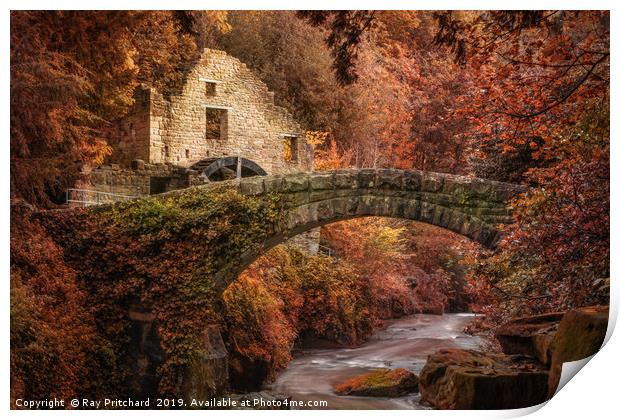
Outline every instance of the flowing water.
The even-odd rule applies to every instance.
[[[290,396],[297,401],[327,401],[327,409],[427,409],[419,401],[419,394],[415,393],[399,398],[386,398],[339,396],[333,393],[332,387],[352,377],[380,368],[404,368],[419,374],[429,354],[446,347],[473,349],[480,347],[482,343],[482,338],[462,333],[463,328],[472,320],[473,314],[445,314],[443,315],[417,315],[389,321],[386,327],[375,334],[362,346],[348,349],[304,350],[303,354],[294,358],[286,369],[279,374],[275,382],[267,386],[266,389]]]

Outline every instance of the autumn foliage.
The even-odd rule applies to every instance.
[[[200,345],[198,338],[206,322],[221,324],[230,355],[231,383],[237,389],[257,389],[288,363],[294,350],[304,344],[355,345],[367,338],[383,319],[412,313],[472,310],[486,314],[485,329],[514,316],[607,302],[608,296],[598,288],[609,277],[610,113],[609,11],[317,11],[297,13],[290,11],[24,11],[11,13],[11,310],[11,396],[35,399],[125,395],[135,364],[130,349],[128,308],[138,302],[152,306],[165,359],[157,372],[161,395],[177,395],[179,379]],[[216,262],[263,242],[279,214],[278,196],[260,202],[225,190],[194,191],[182,200],[151,198],[98,211],[36,211],[58,205],[87,168],[101,164],[111,152],[107,130],[132,107],[134,91],[143,83],[171,96],[183,85],[185,74],[202,47],[222,49],[246,63],[274,91],[277,104],[287,107],[304,126],[315,149],[315,170],[354,167],[416,169],[476,176],[530,186],[529,191],[514,201],[514,223],[503,227],[503,240],[495,250],[482,250],[456,235],[414,222],[372,218],[347,221],[322,228],[322,254],[314,256],[280,246],[257,261],[226,289],[213,278]]]
[[[550,163],[548,167],[529,170],[527,175],[537,187],[516,202],[515,224],[506,228],[506,235],[498,253],[481,262],[471,281],[473,291],[481,294],[475,298],[496,320],[519,314],[559,310],[593,304],[606,304],[609,297],[597,290],[602,280],[609,277],[609,199],[610,195],[609,172],[609,150],[608,113],[603,112],[585,119],[577,129],[566,134],[570,141],[559,140],[551,145],[547,151]]]
[[[372,305],[365,297],[365,285],[351,265],[322,255],[308,255],[298,249],[279,246],[251,265],[224,293],[225,323],[231,356],[231,368],[232,386],[241,389],[258,389],[264,381],[273,380],[277,371],[285,367],[291,356],[294,347],[302,341],[310,339],[315,343],[320,340],[337,346],[358,344],[373,331]]]
[[[273,380],[277,372],[286,366],[294,351],[305,346],[349,346],[359,344],[381,325],[382,320],[421,312],[440,314],[446,311],[468,310],[468,297],[465,292],[465,277],[469,269],[463,262],[472,245],[466,240],[436,228],[417,223],[378,218],[366,218],[332,224],[322,229],[323,254],[309,255],[294,247],[279,246],[256,261],[224,292],[224,324],[231,357],[231,385],[242,390],[258,389],[263,382]]]
[[[120,389],[112,387],[119,367],[109,342],[98,333],[87,293],[79,284],[76,271],[64,262],[63,251],[41,225],[32,210],[22,202],[17,201],[11,205],[11,388],[12,405],[16,398],[28,399],[71,398],[77,395],[94,398],[106,395],[114,396]]]

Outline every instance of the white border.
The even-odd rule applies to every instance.
[[[66,0],[61,3],[57,2],[37,0],[10,0],[5,2],[9,9],[17,10],[40,9],[104,10],[115,9],[152,10],[199,10],[208,8],[208,10],[339,10],[346,9],[369,10],[375,9],[388,10],[443,10],[447,9],[458,10],[517,10],[540,9],[549,10],[553,9],[574,10],[613,10],[613,0],[591,0],[587,1],[571,0],[543,0],[539,1],[527,0],[504,0],[500,2],[496,0],[437,0],[421,2],[402,0],[387,0],[382,2],[367,0],[341,0],[337,1],[319,0],[314,1],[302,0],[294,2],[283,0],[268,0],[251,2],[246,0],[213,1],[185,0],[170,1],[160,0],[129,0],[125,1],[115,0],[109,0],[105,3],[91,0]]]
[[[90,411],[87,415],[93,418],[101,418],[111,416],[134,419],[138,416],[146,415],[155,419],[171,417],[210,418],[245,418],[250,417],[273,418],[288,418],[292,415],[302,418],[351,416],[376,420],[377,416],[393,418],[402,416],[431,418],[509,418],[527,414],[532,411],[531,418],[537,419],[548,418],[611,418],[617,415],[620,400],[616,388],[620,372],[619,368],[620,342],[617,336],[612,336],[604,347],[573,380],[568,383],[556,396],[539,410],[530,409],[507,411],[409,411],[405,414],[398,411],[333,411],[325,412],[311,411],[299,411],[292,413],[284,411],[219,411],[215,412],[185,411],[171,413],[159,411],[140,412],[126,411]],[[2,87],[4,102],[2,115],[5,137],[1,144],[3,155],[9,158],[9,47],[10,43],[9,24],[9,9],[53,9],[57,8],[76,9],[199,9],[207,7],[214,10],[282,9],[381,9],[404,10],[408,9],[429,10],[454,9],[458,10],[489,9],[611,9],[612,49],[617,45],[618,11],[617,2],[596,0],[584,1],[496,1],[484,0],[472,1],[436,0],[431,2],[397,1],[374,2],[365,0],[351,1],[300,1],[293,3],[289,1],[273,0],[252,3],[247,1],[232,0],[226,1],[195,1],[179,0],[174,2],[157,0],[119,1],[63,1],[61,6],[58,2],[24,0],[8,2],[4,17],[6,23],[3,33],[5,41],[2,45],[2,53],[6,60],[2,70],[5,82]],[[3,373],[0,379],[5,398],[5,410],[9,405],[9,237],[9,211],[8,207],[10,182],[9,165],[4,165],[1,170],[3,179],[2,194],[5,204],[2,209],[4,222],[0,228],[4,237],[2,267],[6,297],[2,302],[2,315],[4,319]],[[84,418],[84,411],[11,411],[10,416],[16,418]],[[612,165],[611,173],[612,187],[611,218],[618,215],[617,195],[620,178],[616,166]],[[618,230],[612,222],[611,248],[612,252],[611,278],[616,278],[618,262]],[[610,327],[615,326],[620,293],[614,282],[612,286],[612,309]],[[618,61],[615,52],[611,54],[612,92],[617,92],[617,71]],[[612,161],[617,156],[615,143],[618,139],[618,123],[612,118]],[[612,116],[618,115],[617,97],[612,96]]]

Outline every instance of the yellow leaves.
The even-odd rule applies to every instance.
[[[323,145],[328,137],[332,134],[331,131],[305,131],[305,136],[307,143],[313,146],[318,146]]]
[[[407,230],[403,227],[399,228],[393,228],[386,225],[376,228],[374,234],[368,237],[368,241],[370,246],[375,252],[379,252],[385,254],[390,254],[399,255],[399,252],[403,251],[405,246],[405,240],[402,235]]]
[[[232,28],[231,24],[228,21],[228,10],[209,10],[204,12],[208,18],[218,29],[222,33],[228,33]]]
[[[292,143],[289,139],[285,139],[287,140],[283,142],[283,159],[287,162],[289,162],[293,160],[293,147]]]

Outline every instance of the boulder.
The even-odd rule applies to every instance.
[[[335,394],[342,395],[381,397],[397,397],[409,394],[418,390],[418,379],[416,375],[405,369],[399,368],[394,370],[382,369],[366,374],[355,377],[345,382],[334,387]]]
[[[421,400],[441,409],[506,409],[521,408],[540,404],[546,400],[547,394],[548,371],[538,360],[521,356],[512,356],[460,349],[443,349],[429,356],[426,364],[420,373],[419,382]]]
[[[551,346],[551,365],[548,384],[549,392],[549,397],[553,396],[558,386],[562,370],[562,363],[576,361],[593,355],[601,348],[607,331],[609,306],[591,306],[570,310],[565,314],[560,323]]]
[[[496,338],[500,344],[504,353],[511,355],[524,355],[536,358],[545,364],[550,364],[550,347],[558,327],[560,321],[564,313],[562,312],[557,312],[539,315],[519,318],[514,319],[498,328],[495,333]]]

